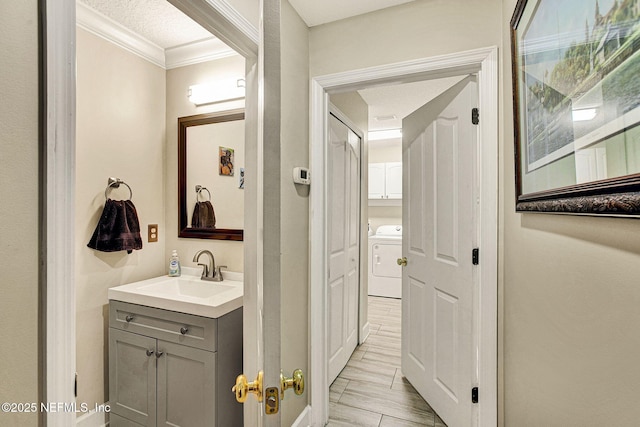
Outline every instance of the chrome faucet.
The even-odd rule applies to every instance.
[[[194,256],[193,260],[198,265],[203,267],[203,271],[201,277],[202,280],[213,281],[221,281],[221,279],[215,279],[216,273],[216,269],[214,257],[212,253],[208,250],[198,250]],[[203,254],[208,255],[209,259],[209,264],[198,263],[199,257]]]

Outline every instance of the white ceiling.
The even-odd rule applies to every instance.
[[[378,87],[357,91],[369,106],[369,130],[398,129],[402,127],[402,119],[464,78],[464,75],[441,79]],[[379,117],[385,118],[390,116],[396,116],[395,119],[378,120]]]
[[[181,12],[166,0],[77,0],[103,15],[137,34],[165,51],[204,40],[217,40],[210,33]],[[402,118],[438,95],[462,78],[450,78],[431,81],[413,83],[368,89],[358,91],[369,106],[369,130],[393,129],[400,128]],[[310,27],[413,1],[415,0],[289,0],[291,4]],[[395,119],[375,120],[379,116],[395,116]]]
[[[145,38],[163,49],[166,49],[213,37],[210,33],[185,15],[166,0],[77,0]],[[331,22],[410,2],[415,0],[351,0],[347,1],[339,0],[288,0],[309,27]]]
[[[153,43],[161,48],[166,49],[191,43],[197,41],[213,38],[212,34],[199,25],[165,0],[78,0],[81,2]]]

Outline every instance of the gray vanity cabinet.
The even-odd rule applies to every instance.
[[[242,426],[242,405],[238,404],[230,390],[237,374],[242,372],[242,308],[216,319],[212,319],[111,300],[110,305],[109,356],[109,393],[111,409],[110,427],[156,426],[207,427]]]

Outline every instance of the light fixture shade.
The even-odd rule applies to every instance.
[[[208,83],[192,85],[189,88],[188,95],[189,101],[198,106],[215,103],[241,99],[245,98],[245,80],[242,78],[231,78]]]

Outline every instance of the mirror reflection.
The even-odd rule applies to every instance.
[[[244,109],[219,112],[178,118],[179,138],[179,202],[180,237],[188,237],[230,240],[242,240],[244,221]]]

